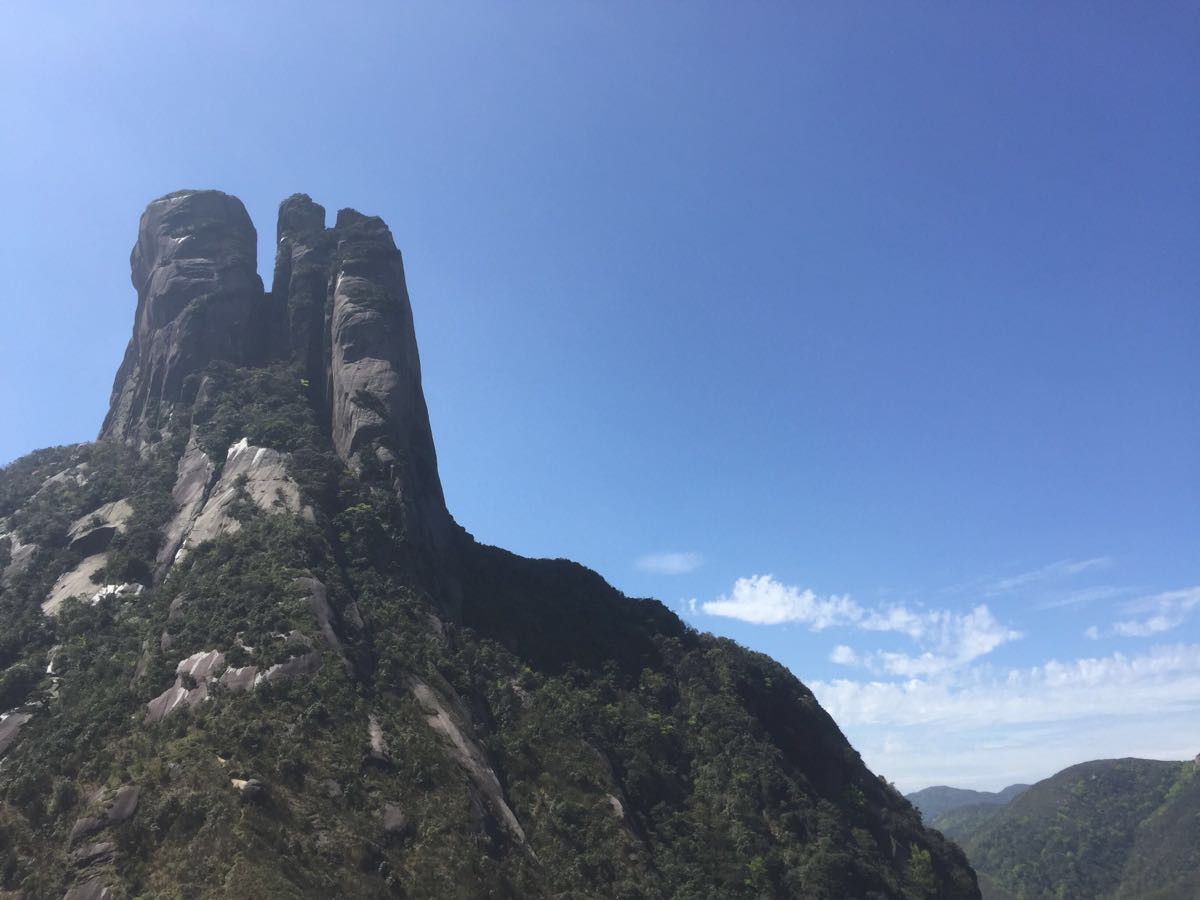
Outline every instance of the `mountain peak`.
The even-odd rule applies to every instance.
[[[181,399],[186,377],[214,360],[222,360],[241,365],[249,361],[252,351],[249,326],[256,306],[263,302],[263,286],[256,270],[257,234],[241,200],[218,191],[177,191],[152,201],[141,216],[136,243],[131,254],[131,275],[137,298],[133,333],[115,380],[109,411],[100,434],[139,446],[153,441],[171,404]]]
[[[143,448],[155,442],[176,405],[184,401],[188,377],[216,361],[245,366],[293,364],[340,457],[361,475],[366,469],[388,482],[400,501],[405,534],[422,545],[444,549],[452,522],[445,507],[421,380],[420,364],[401,255],[384,220],[349,209],[339,210],[334,228],[325,229],[325,209],[305,194],[294,194],[280,203],[273,291],[266,293],[256,269],[257,233],[240,199],[214,190],[176,191],[151,202],[143,214],[130,261],[138,300],[133,333],[117,377],[101,436]]]

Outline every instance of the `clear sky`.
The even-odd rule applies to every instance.
[[[606,3],[6,3],[0,6],[0,462],[45,445],[91,439],[99,427],[135,310],[127,263],[142,207],[171,189],[213,187],[241,196],[259,228],[262,273],[270,281],[276,204],[292,191],[385,217],[405,255],[443,481],[452,512],[478,539],[530,555],[580,559],[631,595],[660,597],[695,624],[776,656],[811,686],[873,768],[907,790],[938,782],[993,789],[1089,758],[1134,755],[1185,758],[1200,752],[1200,60],[1200,9],[1193,3]]]

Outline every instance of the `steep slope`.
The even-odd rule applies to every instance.
[[[528,560],[476,542],[450,518],[442,498],[401,258],[383,222],[344,209],[328,229],[321,208],[299,194],[281,206],[274,285],[264,294],[250,269],[255,234],[237,200],[217,192],[188,191],[154,201],[143,218],[133,261],[139,302],[134,331],[99,442],[35,452],[0,471],[0,848],[0,889],[15,896],[116,897],[977,897],[976,880],[959,849],[923,826],[912,805],[870,772],[808,690],[780,665],[729,642],[693,631],[657,601],[626,598],[585,567],[562,560]]]
[[[982,877],[1014,895],[1031,898],[1193,898],[1200,887],[1200,778],[1196,763],[1124,759],[1096,761],[1073,766],[1033,786],[1006,807],[962,807],[934,820],[934,825],[961,844]]]
[[[905,795],[908,800],[921,812],[926,821],[932,821],[944,814],[963,807],[982,805],[1003,806],[1028,789],[1029,785],[1021,784],[1013,784],[998,792],[977,791],[946,786],[934,786]]]

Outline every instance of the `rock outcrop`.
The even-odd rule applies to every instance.
[[[177,480],[173,493],[177,513],[166,528],[166,538],[157,558],[161,567],[182,561],[195,547],[224,533],[236,531],[242,526],[236,514],[239,501],[251,503],[268,512],[285,511],[311,516],[311,511],[302,506],[299,487],[286,471],[286,455],[272,449],[252,446],[244,438],[228,448],[224,467],[217,482],[208,488],[216,467],[194,443],[190,443],[179,464]]]
[[[446,509],[422,385],[420,362],[401,255],[384,221],[347,209],[340,210],[334,228],[324,229],[325,210],[304,194],[286,199],[280,207],[277,257],[272,295],[285,311],[289,357],[305,371],[312,400],[321,408],[337,453],[356,471],[388,480],[400,501],[406,538],[423,549],[445,550],[453,523]]]
[[[398,498],[403,535],[417,549],[444,552],[451,538],[453,523],[445,505],[421,380],[421,368],[401,255],[384,221],[343,208],[332,228],[325,228],[325,210],[305,195],[294,195],[280,205],[273,290],[266,295],[256,269],[256,232],[240,200],[217,191],[180,191],[151,202],[143,215],[131,261],[138,302],[134,331],[115,381],[110,409],[100,433],[143,448],[154,441],[185,394],[187,376],[218,360],[241,366],[290,361],[303,372],[308,394],[339,455],[360,475],[388,483]],[[180,467],[181,491],[192,493],[210,472],[191,446]],[[159,565],[168,566],[176,550],[165,550]],[[178,534],[167,540],[178,548]]]
[[[100,434],[138,446],[152,442],[171,413],[171,406],[182,399],[185,378],[216,359],[243,365],[252,362],[261,349],[252,327],[264,302],[263,284],[257,272],[257,233],[240,200],[218,191],[178,191],[151,202],[141,217],[137,241],[131,255],[132,280],[138,295],[134,331],[114,383],[111,405]]]

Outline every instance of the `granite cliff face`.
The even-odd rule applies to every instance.
[[[186,377],[216,359],[242,366],[253,361],[257,348],[251,325],[264,301],[263,284],[257,273],[257,233],[240,200],[217,191],[179,191],[152,202],[143,213],[131,259],[132,279],[138,298],[133,333],[115,381],[110,407],[100,437],[113,437],[139,446],[152,442],[182,396]]]
[[[415,545],[445,551],[452,522],[445,506],[421,379],[420,362],[401,256],[385,223],[350,209],[340,210],[334,227],[325,229],[325,210],[305,195],[294,195],[281,204],[277,229],[278,245],[273,290],[267,295],[256,272],[256,232],[240,200],[217,191],[180,191],[152,202],[142,217],[130,264],[139,299],[133,334],[115,381],[111,404],[100,435],[144,447],[156,441],[177,405],[190,401],[188,376],[217,360],[240,366],[290,362],[303,374],[307,392],[339,456],[360,475],[365,467],[390,482],[399,503],[405,534]]]
[[[872,774],[807,688],[773,660],[689,628],[658,601],[627,598],[585,567],[563,560],[532,560],[477,543],[448,513],[440,483],[402,259],[383,221],[344,209],[328,228],[324,209],[302,194],[280,205],[274,282],[268,293],[254,270],[256,233],[239,200],[214,191],[184,191],[153,201],[143,215],[132,260],[137,306],[133,331],[98,442],[38,451],[0,470],[0,895],[26,897],[550,897],[643,898],[758,897],[975,898],[979,888],[965,860],[886,781]]]

